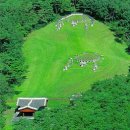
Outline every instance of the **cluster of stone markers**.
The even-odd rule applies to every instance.
[[[94,64],[93,65],[93,71],[95,72],[98,68],[98,64],[97,63],[100,59],[104,59],[104,57],[102,54],[101,56],[95,53],[93,54],[88,53],[84,53],[79,55],[74,56],[74,58],[71,57],[71,59],[70,57],[66,65],[64,66],[63,71],[67,71],[73,64],[77,64],[81,67],[85,67],[86,66],[90,63]]]
[[[87,16],[81,13],[75,13],[77,14],[72,14],[65,17],[64,17],[57,22],[56,25],[56,29],[57,31],[61,30],[61,29],[64,25],[66,20],[68,22],[73,26],[71,27],[74,27],[79,24],[81,23],[85,25],[84,26],[85,30],[88,30],[89,24],[87,22]],[[78,16],[82,16],[82,18],[75,20],[70,20],[69,18],[72,16],[76,16],[77,15]],[[90,26],[93,27],[94,25],[94,19],[95,18],[88,16],[91,22],[90,21]]]

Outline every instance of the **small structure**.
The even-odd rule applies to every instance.
[[[66,65],[63,70],[64,71],[68,70],[68,67]]]
[[[75,106],[75,101],[82,97],[82,94],[80,93],[76,94],[74,94],[70,97],[69,101],[70,99],[70,104],[71,106]]]
[[[72,21],[72,23],[71,23],[73,27],[77,25],[76,21]]]
[[[80,64],[80,66],[83,67],[86,65],[86,61],[82,61],[81,59]]]
[[[47,106],[48,99],[46,98],[18,98],[17,101],[17,107],[15,111],[15,115],[18,115],[15,117],[26,117],[30,119],[33,119],[33,116],[35,112],[43,109]]]
[[[85,26],[85,30],[88,30],[88,26],[86,22]]]

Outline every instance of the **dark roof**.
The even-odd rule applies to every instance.
[[[38,110],[39,108],[47,105],[47,98],[18,98],[17,102],[17,106],[19,106],[18,110],[19,109],[20,110],[25,108],[29,108]]]

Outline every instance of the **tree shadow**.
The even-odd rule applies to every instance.
[[[10,105],[6,104],[6,109],[8,109],[8,110],[12,108]]]
[[[127,53],[128,54],[130,55],[130,46],[128,46],[125,50]]]
[[[122,40],[120,38],[116,37],[115,36],[115,41],[120,44],[123,44]]]
[[[16,91],[15,89],[15,95],[19,95],[22,91]]]

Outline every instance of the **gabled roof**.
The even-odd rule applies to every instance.
[[[49,99],[45,98],[18,98],[17,102],[17,106],[19,106],[18,110],[22,110],[23,109],[28,108],[32,109],[37,110],[41,107],[43,107],[47,105],[47,100]]]

